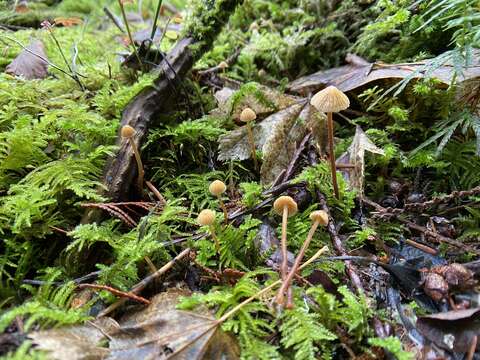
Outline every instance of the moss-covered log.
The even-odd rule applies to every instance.
[[[241,0],[225,0],[219,1],[201,0],[193,7],[193,11],[190,17],[191,21],[187,21],[185,37],[179,41],[166,57],[169,62],[163,61],[159,66],[160,74],[151,87],[146,88],[137,95],[126,108],[122,115],[121,126],[129,125],[136,129],[135,143],[140,149],[150,128],[155,125],[153,121],[158,115],[167,110],[175,101],[175,93],[174,84],[190,70],[196,60],[211,47],[214,39],[237,5],[241,3]],[[104,183],[107,187],[107,195],[114,201],[120,201],[126,198],[131,194],[132,184],[138,172],[133,152],[128,143],[119,136],[116,143],[120,148],[116,155],[108,164],[105,171]]]

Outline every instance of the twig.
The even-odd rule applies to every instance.
[[[116,296],[129,299],[149,305],[150,301],[140,296],[134,294],[130,292],[125,292],[111,287],[106,285],[92,284],[87,284],[89,283],[85,284],[80,284],[76,287],[80,289],[87,288],[89,288],[99,290],[104,290],[109,292]]]
[[[428,201],[423,202],[419,203],[409,203],[405,204],[404,209],[407,211],[414,211],[416,212],[423,211],[427,208],[431,207],[456,199],[480,194],[480,185],[469,190],[461,191],[454,191],[447,195],[436,197]]]
[[[399,214],[389,213],[389,210],[383,207],[377,203],[369,199],[364,197],[362,200],[364,203],[374,208],[379,212],[387,215],[390,217],[396,218],[397,220],[406,225],[411,229],[418,231],[438,241],[454,246],[463,250],[469,251],[474,253],[480,256],[480,251],[468,245],[451,238],[441,235],[435,232],[430,230],[425,227],[414,223],[410,221],[399,216]]]
[[[123,33],[125,33],[125,31],[122,26],[120,20],[106,7],[104,7],[103,10],[105,14],[109,17],[117,28]]]
[[[123,21],[125,25],[129,39],[134,51],[134,53],[139,63],[142,73],[144,72],[143,62],[142,61],[138,53],[137,48],[133,40],[125,10],[122,0],[118,0],[119,5],[122,13]]]
[[[294,168],[301,154],[305,148],[306,143],[310,140],[311,136],[311,133],[308,133],[303,139],[300,143],[295,151],[291,160],[287,168],[283,178],[283,182],[288,181],[292,174]]]
[[[162,4],[162,0],[158,0],[157,7],[155,13],[154,19],[152,27],[151,35],[150,37],[152,42],[153,44],[153,42],[157,28],[157,23],[160,11],[161,6]]]
[[[149,181],[145,181],[145,183],[147,186],[153,193],[157,198],[161,205],[165,205],[166,204],[166,200],[165,199],[161,194],[157,188]]]
[[[138,283],[131,289],[130,293],[136,294],[140,292],[150,283],[154,280],[162,275],[174,266],[174,264],[189,254],[191,250],[188,248],[184,250],[173,259],[166,264],[154,273],[153,273]],[[98,317],[102,317],[105,316],[114,310],[123,305],[126,301],[125,299],[121,299],[108,307],[98,314]]]

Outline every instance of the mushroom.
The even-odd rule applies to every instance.
[[[284,294],[288,289],[292,280],[299,268],[305,254],[316,230],[319,225],[326,226],[329,220],[328,215],[325,211],[321,210],[311,212],[310,217],[312,223],[311,227],[306,239],[303,244],[300,250],[290,271],[284,280],[277,294],[276,301],[279,305],[283,305],[284,301]],[[287,304],[287,308],[293,308],[293,304],[290,298]]]
[[[315,107],[319,111],[327,114],[328,138],[329,152],[333,186],[336,199],[339,199],[339,193],[336,175],[336,167],[334,150],[333,127],[333,118],[332,113],[341,111],[347,109],[350,105],[348,97],[341,91],[334,86],[328,86],[328,87],[315,94],[310,100],[310,104]]]
[[[247,107],[247,108],[243,109],[240,115],[240,121],[246,123],[248,137],[251,149],[255,172],[258,169],[256,156],[256,152],[254,140],[252,127],[251,122],[255,120],[256,118],[256,114],[253,109]]]
[[[208,226],[209,228],[210,233],[215,243],[215,247],[218,254],[220,250],[220,245],[217,237],[215,231],[214,225],[216,214],[214,213],[216,212],[209,209],[203,209],[199,214],[197,218],[197,223],[202,226]]]
[[[225,224],[228,220],[228,213],[224,203],[221,196],[226,190],[226,186],[225,183],[219,180],[214,180],[209,186],[209,190],[212,195],[217,197],[219,201],[219,204],[222,210],[224,215],[224,218]]]
[[[122,137],[127,139],[130,144],[131,148],[132,147],[137,164],[138,170],[138,186],[140,190],[143,188],[144,171],[142,163],[140,154],[136,145],[133,139],[136,133],[135,129],[129,125],[124,125],[121,129],[121,135]]]
[[[276,199],[273,205],[274,210],[277,214],[282,215],[282,224],[281,247],[282,256],[281,273],[281,277],[284,282],[287,276],[288,267],[287,256],[287,227],[288,217],[292,216],[298,211],[297,204],[291,197],[287,196],[281,196]]]
[[[224,73],[225,73],[225,71],[229,66],[227,62],[226,61],[222,61],[218,64],[218,68]]]

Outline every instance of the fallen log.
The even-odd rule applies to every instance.
[[[122,115],[121,126],[130,125],[136,130],[134,141],[139,150],[150,129],[159,125],[153,122],[158,115],[167,111],[175,102],[175,93],[174,84],[183,78],[193,65],[211,46],[217,34],[241,0],[223,0],[219,1],[201,0],[194,8],[190,18],[196,20],[187,25],[186,34],[167,55],[158,67],[159,75],[152,85],[144,89],[128,104]],[[107,189],[106,194],[112,201],[116,202],[128,199],[131,195],[133,181],[137,175],[137,168],[133,152],[127,141],[123,141],[119,133],[117,140],[118,150],[115,156],[110,159],[105,168],[103,181]]]

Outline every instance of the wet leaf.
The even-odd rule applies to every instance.
[[[102,318],[94,321],[85,323],[84,325],[80,325],[36,332],[29,334],[30,337],[40,350],[48,351],[52,359],[84,360],[89,359],[102,359],[109,355],[109,350],[100,344],[106,339],[104,334],[110,332],[120,326],[111,318]]]
[[[467,351],[472,343],[473,339],[480,331],[480,308],[474,308],[472,309],[450,311],[427,316],[419,317],[417,321],[417,328],[425,337],[440,347],[447,350],[463,353]]]
[[[262,85],[257,85],[258,90],[262,97],[263,101],[257,97],[258,93],[256,94],[247,93],[238,100],[234,95],[238,93],[230,88],[225,88],[216,93],[218,107],[212,113],[219,116],[230,116],[235,120],[239,120],[241,111],[245,108],[248,107],[255,111],[257,117],[261,118],[275,111],[284,109],[296,103],[302,99],[287,95]]]
[[[254,141],[256,149],[261,151],[263,155],[263,161],[261,169],[261,179],[263,183],[268,183],[274,180],[279,173],[287,167],[291,156],[295,150],[296,145],[305,135],[308,130],[307,123],[310,118],[309,114],[313,111],[305,99],[300,102],[292,105],[269,116],[262,121],[253,125],[253,129]],[[251,156],[251,149],[247,134],[247,127],[243,126],[219,137],[219,160],[223,161],[232,159],[235,160],[245,160]]]
[[[365,151],[377,154],[384,155],[384,151],[371,142],[371,141],[362,129],[358,125],[352,143],[346,152],[337,160],[337,164],[349,164],[353,166],[353,168],[346,171],[342,171],[344,177],[348,182],[350,187],[357,190],[359,194],[363,194],[364,173],[365,163]]]
[[[47,77],[48,64],[48,60],[45,52],[43,43],[39,40],[33,40],[6,68],[5,72],[12,75],[21,76],[28,80],[35,79],[43,79]]]
[[[178,289],[171,289],[166,292],[160,294],[153,298],[150,306],[140,311],[126,315],[118,323],[109,318],[101,318],[84,325],[32,333],[30,336],[40,348],[50,352],[52,358],[61,360],[106,359],[114,360],[127,359],[221,359],[239,359],[239,350],[236,341],[218,327],[214,318],[206,311],[199,313],[182,311],[175,309],[179,296],[189,296],[188,292]]]
[[[350,91],[375,81],[389,79],[402,79],[412,75],[416,72],[415,78],[420,78],[424,76],[422,71],[425,66],[431,60],[427,60],[414,63],[395,64],[375,63],[370,63],[356,56],[350,55],[350,58],[347,57],[348,65],[314,73],[297,79],[290,83],[287,88],[292,91],[303,94],[316,91],[328,86],[333,85],[344,92]],[[455,72],[452,63],[448,62],[427,75],[431,77],[435,78],[448,85],[451,81]],[[480,76],[480,61],[477,55],[473,60],[471,65],[463,70],[463,75],[458,77],[458,82],[469,80]]]
[[[77,17],[70,17],[68,18],[60,17],[54,19],[54,23],[57,25],[61,25],[65,27],[69,27],[77,25],[82,24],[83,20]]]

